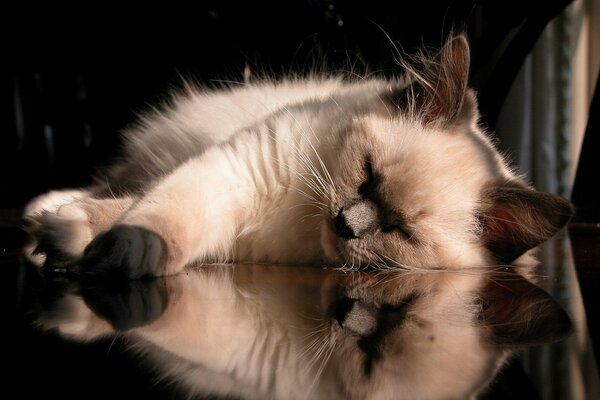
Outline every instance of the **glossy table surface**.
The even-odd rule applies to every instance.
[[[427,314],[437,333],[428,335],[403,336],[398,367],[387,372],[393,378],[384,385],[399,384],[398,398],[412,398],[406,389],[434,385],[437,378],[450,376],[443,368],[456,372],[455,382],[468,372],[469,330],[461,322],[462,311],[456,307],[436,308],[435,297],[441,281],[458,288],[482,277],[480,273],[467,274],[449,273],[426,274],[402,271],[341,271],[318,268],[262,265],[218,265],[196,266],[177,276],[142,281],[124,282],[89,281],[66,271],[40,270],[26,262],[19,253],[24,235],[18,228],[18,209],[0,213],[0,262],[4,271],[2,282],[3,307],[6,318],[3,326],[5,363],[4,390],[19,393],[18,398],[155,398],[166,399],[187,398],[191,384],[198,398],[361,398],[379,392],[381,388],[371,382],[366,390],[359,381],[376,373],[389,355],[377,353],[379,348],[390,345],[389,331],[406,319],[416,321],[414,307],[431,307],[418,311]],[[558,343],[522,348],[480,398],[600,399],[598,372],[588,333],[586,315],[574,265],[570,241],[566,232],[545,246],[540,255],[543,267],[538,273],[539,286],[551,294],[568,313],[576,328],[573,334]],[[333,345],[330,336],[337,329],[349,332],[347,342],[359,348],[354,353],[339,340]],[[186,385],[176,384],[172,376],[185,376]],[[434,369],[426,362],[430,356],[440,360]],[[407,365],[406,354],[414,354]],[[453,331],[457,337],[446,339]]]

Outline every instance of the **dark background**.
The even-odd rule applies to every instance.
[[[131,10],[115,7],[63,8],[29,5],[6,12],[1,41],[5,71],[1,74],[0,167],[0,207],[19,207],[34,195],[50,189],[88,184],[94,170],[118,154],[119,132],[135,119],[136,114],[157,103],[188,80],[210,85],[222,80],[241,81],[245,66],[256,76],[262,72],[278,76],[291,72],[304,72],[312,68],[352,70],[359,74],[373,72],[390,75],[401,72],[397,64],[398,51],[409,54],[422,45],[438,49],[450,31],[467,31],[472,44],[472,84],[478,91],[485,122],[492,126],[512,79],[546,23],[567,4],[570,0],[549,0],[541,7],[537,2],[524,0],[384,1],[380,0],[358,1],[309,0],[263,1],[259,2],[223,0],[182,7],[164,4]],[[507,51],[498,51],[506,44]]]
[[[14,216],[29,198],[52,188],[73,187],[89,183],[94,170],[118,155],[119,132],[135,119],[136,114],[163,100],[168,92],[181,87],[184,80],[190,80],[211,86],[223,80],[242,81],[245,67],[255,76],[264,73],[279,76],[292,72],[305,72],[313,68],[393,75],[401,72],[396,61],[397,53],[410,54],[423,45],[438,49],[450,31],[467,31],[472,47],[471,85],[477,90],[484,122],[492,128],[511,83],[545,25],[571,1],[567,0],[535,1],[522,0],[416,1],[354,1],[290,0],[251,2],[225,0],[182,7],[164,4],[128,10],[123,7],[52,7],[27,4],[4,12],[1,38],[3,71],[0,75],[0,207],[5,212],[1,216],[3,264],[10,265],[5,276],[4,308],[15,329],[9,329],[4,364],[14,372],[4,386],[18,390],[23,398],[60,396],[64,398],[171,398],[170,389],[147,385],[149,375],[137,367],[138,360],[123,354],[121,342],[85,346],[63,342],[54,336],[34,331],[28,326],[31,318],[25,311],[36,301],[26,287],[36,282],[36,272],[29,267],[14,265],[22,236],[16,228]],[[519,398],[536,399],[536,395],[518,362],[506,370],[488,395],[488,399]]]

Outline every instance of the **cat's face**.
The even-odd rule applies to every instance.
[[[418,81],[406,87],[381,94],[378,108],[356,117],[340,130],[340,154],[331,168],[335,186],[329,197],[322,227],[322,246],[329,257],[345,261],[348,265],[381,264],[433,268],[458,268],[512,262],[528,250],[546,240],[565,224],[572,213],[569,203],[557,197],[530,189],[509,168],[477,125],[478,115],[474,92],[467,89],[468,67],[468,48],[464,39],[456,39],[444,47],[437,61],[425,62],[431,71],[425,71]]]
[[[401,118],[391,119],[380,116],[370,116],[367,120],[357,121],[351,128],[339,162],[345,167],[337,171],[339,189],[332,195],[328,217],[331,223],[325,227],[330,229],[330,253],[340,252],[346,261],[407,265],[417,267],[448,267],[470,265],[481,265],[487,261],[479,250],[480,244],[475,235],[478,223],[475,212],[479,205],[479,197],[483,187],[499,174],[482,145],[466,135],[427,130],[409,123]]]

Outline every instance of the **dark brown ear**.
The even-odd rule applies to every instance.
[[[399,108],[420,121],[425,125],[433,124],[444,126],[452,124],[460,117],[467,92],[470,58],[469,45],[464,35],[450,37],[438,54],[433,57],[421,56],[415,58],[414,62],[405,65],[407,77],[411,83],[407,87],[394,91],[391,98],[393,103]]]
[[[561,340],[568,336],[573,330],[573,325],[568,315],[548,293],[516,273],[510,272],[501,275],[498,273],[482,290],[480,297],[482,307],[478,317],[482,324],[490,329],[490,338],[494,344],[509,347],[519,347],[549,343]]]
[[[487,190],[483,195],[485,207],[480,216],[483,232],[482,237],[485,245],[495,256],[499,261],[510,263],[530,249],[546,241],[564,227],[573,215],[574,211],[570,202],[558,196],[526,188],[498,186]]]

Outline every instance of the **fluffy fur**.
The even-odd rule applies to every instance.
[[[148,114],[126,132],[123,158],[107,170],[93,186],[79,191],[51,192],[32,201],[25,210],[33,240],[25,250],[35,263],[79,269],[83,274],[127,278],[176,274],[191,263],[242,262],[277,263],[335,267],[346,270],[374,269],[399,273],[385,292],[394,308],[406,293],[418,293],[405,311],[398,311],[391,320],[404,319],[402,312],[430,321],[421,326],[416,322],[395,339],[395,329],[380,332],[375,347],[357,348],[361,340],[376,334],[372,323],[382,317],[376,290],[361,303],[350,303],[337,329],[330,314],[322,338],[333,358],[341,357],[339,367],[326,366],[323,373],[343,387],[349,385],[357,397],[388,398],[394,393],[416,393],[412,398],[439,398],[450,389],[455,399],[476,391],[487,382],[479,371],[494,372],[508,349],[562,338],[571,326],[564,312],[544,293],[525,279],[535,262],[531,251],[562,228],[573,213],[569,201],[534,190],[515,174],[479,125],[475,93],[468,88],[469,48],[464,36],[452,37],[435,56],[423,56],[397,81],[375,78],[351,81],[337,77],[314,77],[271,81],[215,90],[189,88],[161,110]],[[207,336],[196,344],[209,350],[225,346],[232,352],[237,351],[223,336],[232,332],[219,330],[212,343]],[[499,266],[510,267],[510,278],[501,284],[489,275]],[[436,329],[441,314],[459,322]],[[425,370],[436,375],[436,382],[419,380]],[[227,308],[222,314],[233,321],[243,318]],[[438,341],[428,347],[428,323]],[[209,361],[192,360],[212,367],[221,362],[216,356]],[[266,334],[257,327],[248,327],[254,338]],[[452,366],[460,358],[463,381]],[[269,386],[269,396],[278,397],[280,388]],[[380,354],[368,363],[368,352]],[[401,378],[394,377],[399,365],[403,371]],[[441,287],[427,279],[446,281]],[[184,354],[167,346],[169,352]]]

